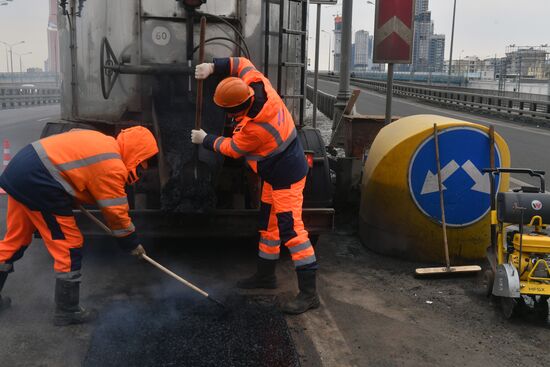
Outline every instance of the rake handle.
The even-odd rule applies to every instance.
[[[208,298],[210,298],[209,294],[179,276],[157,262],[149,257],[145,253],[140,257],[164,272],[195,291]],[[78,204],[78,208],[89,218],[100,227],[108,234],[112,235],[112,231],[100,220],[93,215],[86,209],[82,205]]]
[[[140,256],[142,258],[157,268],[185,285],[195,291],[208,298],[209,294],[191,283],[176,274],[149,257],[145,254],[144,254]]]
[[[107,227],[104,223],[93,215],[86,209],[80,204],[77,204],[79,210],[100,227],[108,234],[113,235],[111,229]]]

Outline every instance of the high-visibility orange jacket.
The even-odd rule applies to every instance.
[[[233,58],[214,59],[214,73],[223,76],[230,76],[239,77],[254,90],[254,100],[247,114],[240,119],[234,130],[232,138],[208,134],[203,143],[206,148],[234,158],[245,157],[251,168],[265,180],[276,187],[281,186],[287,186],[300,180],[307,174],[307,164],[300,141],[297,137],[297,133],[294,122],[290,113],[270,82],[248,59],[241,57],[231,57]]]
[[[156,154],[158,149],[151,134],[143,127],[135,127],[122,131],[116,139],[98,132],[89,130],[73,130],[69,132],[52,136],[36,141],[23,149],[16,155],[0,178],[0,185],[13,197],[33,210],[45,211],[63,215],[69,215],[73,199],[83,203],[98,204],[110,229],[116,237],[125,238],[136,231],[128,214],[129,207],[125,187],[129,172],[134,171],[138,165]]]

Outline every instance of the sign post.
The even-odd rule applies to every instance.
[[[373,63],[388,63],[387,92],[385,124],[391,123],[391,109],[393,82],[393,66],[395,63],[406,64],[410,64],[412,60],[412,53],[414,22],[413,20],[416,0],[376,0],[376,6]]]
[[[320,32],[321,10],[321,4],[336,5],[337,0],[311,0],[310,4],[317,4],[316,30],[315,51],[314,81],[313,90],[313,108],[312,127],[316,128],[317,107],[318,81],[319,59],[319,52]],[[330,57],[329,60],[330,63]]]

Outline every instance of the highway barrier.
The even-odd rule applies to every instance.
[[[5,109],[23,108],[28,107],[49,104],[55,104],[60,103],[61,97],[59,88],[46,88],[30,86],[22,86],[20,87],[0,87],[0,110]]]
[[[334,105],[336,101],[336,97],[320,90],[318,90],[317,95],[317,109],[323,113],[323,114],[331,119],[335,118],[334,117]],[[313,87],[307,84],[306,92],[306,96],[308,100],[313,101]]]
[[[490,113],[501,117],[522,120],[539,124],[550,124],[550,100],[544,101],[488,94],[483,93],[466,91],[462,88],[458,90],[451,88],[417,85],[409,83],[393,83],[393,94],[397,96],[412,98],[438,105],[444,108],[466,110],[470,112]],[[385,93],[386,89],[386,81],[367,80],[356,78],[351,78],[351,84],[363,88]],[[323,92],[319,92],[318,103],[320,111],[332,119],[333,107],[327,106],[335,101],[335,96],[329,95]],[[320,79],[337,81],[339,76],[319,75]],[[313,100],[312,88],[308,84],[307,99]]]

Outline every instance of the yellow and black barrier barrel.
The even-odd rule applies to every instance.
[[[405,258],[416,261],[444,261],[444,256],[440,201],[438,185],[433,124],[437,123],[446,221],[450,255],[453,262],[483,258],[490,243],[490,175],[481,171],[490,167],[490,148],[489,127],[436,115],[414,115],[397,120],[382,129],[372,144],[363,171],[359,225],[359,233],[364,245],[379,253]],[[510,167],[510,154],[508,146],[502,137],[495,133],[495,167]],[[496,179],[499,191],[507,191],[509,186],[508,174]]]

